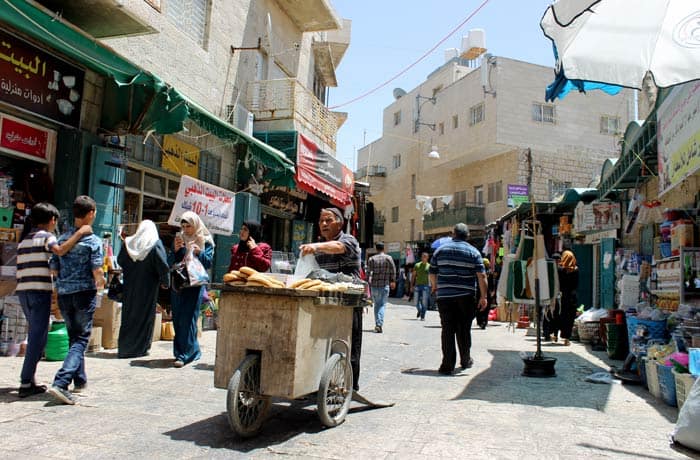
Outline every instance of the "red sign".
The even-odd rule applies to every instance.
[[[61,123],[75,127],[79,127],[82,99],[84,71],[41,50],[28,43],[5,32],[0,30],[0,100],[9,104]]]
[[[0,119],[0,147],[16,152],[47,160],[47,156],[52,153],[55,143],[55,131],[35,126],[14,118],[3,115]]]
[[[300,134],[298,145],[296,171],[296,180],[298,187],[311,193],[320,192],[330,198],[330,202],[341,207],[345,207],[351,204],[354,187],[354,176],[351,170],[327,153],[322,151],[311,141]]]

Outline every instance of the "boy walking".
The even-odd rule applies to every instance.
[[[58,211],[52,204],[43,202],[34,205],[28,218],[30,231],[18,245],[17,266],[17,282],[16,292],[29,326],[27,348],[21,374],[21,382],[18,393],[20,398],[46,392],[46,385],[36,385],[35,376],[37,365],[42,356],[46,344],[51,306],[52,282],[49,266],[49,260],[52,254],[59,256],[66,254],[84,236],[92,233],[91,226],[85,225],[62,244],[58,244],[54,232],[59,215]]]
[[[83,236],[70,252],[61,257],[51,257],[50,266],[53,273],[58,273],[57,283],[59,307],[66,323],[70,348],[61,368],[56,374],[49,392],[63,403],[72,405],[76,403],[75,397],[67,387],[74,382],[73,392],[80,392],[85,388],[87,381],[84,364],[84,356],[92,329],[93,317],[96,306],[97,289],[103,289],[105,284],[104,274],[102,270],[103,262],[102,242],[95,234],[87,236]],[[76,228],[93,223],[96,215],[96,203],[92,198],[83,195],[76,198],[73,205],[74,227],[59,237],[58,242],[66,241],[71,238]]]

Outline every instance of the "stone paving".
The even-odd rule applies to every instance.
[[[440,360],[440,330],[437,312],[429,311],[425,322],[417,321],[413,306],[390,298],[383,335],[375,333],[372,311],[365,314],[361,393],[371,399],[395,402],[394,408],[373,409],[354,403],[344,424],[330,430],[321,426],[312,401],[276,401],[258,437],[246,440],[237,439],[227,424],[225,390],[213,388],[216,331],[205,331],[202,338],[203,359],[181,369],[172,368],[171,342],[155,342],[148,358],[117,360],[115,349],[92,354],[87,357],[88,387],[76,406],[59,405],[47,394],[19,400],[16,391],[22,358],[0,357],[0,458],[270,458],[278,456],[304,458],[432,459],[436,458],[539,459],[617,458],[670,459],[689,457],[669,447],[668,437],[677,417],[677,409],[669,407],[638,386],[596,384],[584,382],[586,375],[609,368],[607,356],[575,342],[570,347],[545,343],[545,354],[558,358],[555,378],[542,379],[521,377],[520,351],[535,351],[535,337],[526,337],[524,330],[510,330],[506,323],[491,323],[486,330],[472,329],[474,367],[451,377],[436,373]],[[40,362],[37,376],[42,382],[49,382],[61,363]]]

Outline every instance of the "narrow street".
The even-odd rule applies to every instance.
[[[677,417],[677,409],[666,406],[641,387],[585,383],[585,376],[608,368],[607,356],[574,342],[570,347],[546,343],[545,354],[558,358],[555,379],[522,378],[519,352],[535,350],[534,337],[526,337],[523,330],[510,331],[505,323],[491,323],[486,330],[472,329],[474,367],[451,377],[437,374],[440,357],[438,312],[430,311],[425,322],[416,320],[413,306],[390,298],[383,335],[370,332],[374,325],[371,314],[365,314],[361,394],[372,400],[395,402],[395,407],[371,410],[354,402],[345,423],[334,429],[324,429],[315,413],[315,401],[276,401],[259,437],[247,440],[236,439],[226,419],[226,391],[213,387],[216,331],[205,331],[202,338],[203,359],[181,369],[172,368],[171,342],[155,342],[149,357],[131,360],[116,360],[116,349],[92,354],[87,359],[89,386],[77,406],[57,405],[49,394],[19,400],[16,391],[22,358],[0,357],[0,458],[270,458],[276,456],[303,458],[421,458],[557,459],[602,458],[642,458],[659,459],[688,458],[669,447],[668,438]],[[48,383],[61,363],[40,362],[37,377]]]

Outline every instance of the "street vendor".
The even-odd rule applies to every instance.
[[[360,276],[361,256],[359,244],[355,237],[342,231],[344,224],[344,219],[340,210],[336,208],[325,208],[321,210],[319,221],[320,232],[324,241],[300,245],[300,255],[313,254],[321,269],[336,273],[340,272],[349,275]],[[353,389],[359,391],[360,360],[362,339],[362,308],[354,308],[353,317],[351,345],[351,363],[353,374]]]

